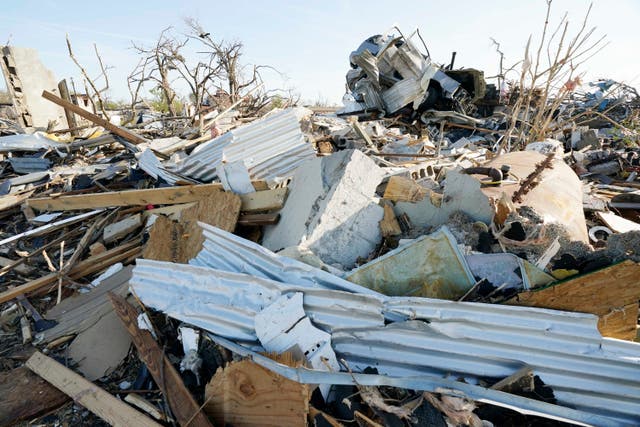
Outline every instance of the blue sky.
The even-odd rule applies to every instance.
[[[307,101],[321,100],[339,103],[344,92],[344,76],[348,67],[348,55],[368,36],[384,32],[396,24],[406,33],[419,28],[435,62],[448,63],[452,51],[457,51],[456,65],[483,69],[488,75],[496,73],[498,59],[489,37],[501,42],[509,64],[520,60],[529,34],[539,34],[545,11],[545,0],[467,0],[445,1],[436,0],[370,1],[220,1],[182,0],[130,1],[114,0],[108,2],[49,0],[35,1],[3,1],[0,31],[0,43],[38,48],[42,60],[59,78],[80,76],[66,52],[65,33],[69,33],[78,58],[93,74],[97,71],[92,43],[97,44],[106,64],[113,67],[110,73],[112,99],[127,99],[126,77],[137,62],[130,42],[151,44],[163,28],[173,26],[178,33],[186,31],[182,18],[195,17],[214,38],[239,39],[245,44],[244,62],[271,65],[284,74],[286,79],[272,72],[266,76],[267,86],[292,87]],[[589,78],[610,77],[640,87],[640,0],[595,0],[590,23],[598,27],[597,34],[606,34],[610,46],[584,66]],[[583,0],[554,0],[552,18],[557,21],[566,10],[574,27],[578,26],[590,2]]]

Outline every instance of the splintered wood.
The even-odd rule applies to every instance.
[[[427,188],[421,186],[411,179],[409,178],[397,176],[391,176],[389,179],[383,198],[389,200],[396,202],[402,201],[407,202],[417,202],[424,199],[429,192]]]
[[[12,425],[20,421],[33,419],[58,408],[70,400],[69,397],[25,367],[21,367],[5,372],[0,372],[0,426]]]
[[[140,359],[147,367],[154,380],[164,395],[178,423],[183,426],[188,425],[195,427],[211,427],[210,422],[184,384],[180,375],[165,355],[163,350],[154,339],[149,331],[140,329],[137,324],[137,312],[123,297],[110,293],[109,297],[114,308],[129,333],[136,348]]]
[[[204,410],[214,421],[216,425],[232,425],[236,427],[277,426],[306,426],[307,415],[309,411],[309,399],[310,395],[309,386],[285,378],[249,360],[237,361],[224,368],[219,368],[215,375],[207,385],[205,391],[205,403]]]
[[[53,359],[36,351],[33,356],[25,363],[27,367],[66,394],[73,398],[75,402],[83,406],[113,426],[123,427],[138,426],[161,427],[157,423],[107,392],[64,366]]]
[[[588,313],[593,313],[599,317],[598,328],[603,336],[629,340],[633,340],[636,336],[636,328],[638,317],[640,294],[640,265],[632,261],[627,260],[619,264],[560,283],[538,291],[531,291],[519,293],[517,297],[507,302],[507,304],[537,307]]]
[[[402,231],[399,224],[392,207],[390,203],[385,201],[383,206],[384,210],[384,214],[383,219],[379,223],[381,231],[382,236],[385,237],[400,235]]]
[[[180,221],[175,221],[161,215],[157,217],[150,231],[150,238],[143,252],[143,257],[147,259],[185,263],[196,255],[201,250],[204,239],[202,235],[202,230],[196,222],[200,221],[215,226],[229,232],[233,232],[240,213],[241,201],[239,197],[231,193],[220,191],[216,191],[203,198],[193,205],[185,208],[180,213]]]

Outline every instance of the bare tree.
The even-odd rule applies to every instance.
[[[240,60],[243,54],[243,44],[238,41],[227,41],[223,40],[217,41],[202,27],[198,21],[192,18],[186,18],[185,22],[190,31],[187,35],[190,39],[197,40],[205,46],[210,59],[215,59],[217,65],[211,68],[214,72],[211,78],[211,82],[214,86],[227,92],[231,103],[235,103],[244,98],[242,105],[245,111],[251,114],[259,113],[272,104],[275,96],[285,100],[285,105],[292,105],[298,101],[292,92],[279,89],[266,90],[261,88],[248,96],[242,94],[264,84],[260,71],[268,69],[282,75],[272,67],[267,65],[243,65]]]
[[[510,144],[512,136],[516,138],[517,144],[543,140],[552,128],[552,123],[559,107],[570,95],[580,83],[582,74],[576,72],[582,64],[606,46],[605,35],[593,41],[595,27],[588,29],[587,24],[591,9],[591,5],[574,37],[569,36],[569,22],[566,12],[562,17],[556,28],[551,31],[549,24],[552,0],[547,0],[547,9],[541,37],[534,59],[531,55],[531,36],[527,42],[519,80],[513,88],[517,96],[513,105],[508,127],[501,149]]]
[[[149,48],[133,43],[133,47],[142,58],[140,62],[132,74],[137,81],[153,81],[161,91],[167,103],[169,112],[172,117],[178,114],[174,102],[177,98],[177,94],[172,86],[171,71],[176,70],[176,63],[185,61],[183,56],[181,50],[186,44],[188,40],[180,40],[170,35],[171,27],[167,27],[161,32],[155,46]]]
[[[110,67],[105,66],[99,53],[96,44],[94,43],[94,49],[101,71],[99,75],[95,78],[90,78],[86,70],[79,62],[76,58],[73,52],[69,36],[67,33],[66,39],[69,55],[72,60],[80,70],[82,74],[86,93],[95,110],[96,110],[96,106],[93,97],[98,98],[99,107],[105,118],[108,117],[105,108],[104,96],[109,87],[109,83],[107,71]],[[102,89],[98,89],[97,85],[101,78],[104,80],[104,86]],[[93,93],[88,92],[90,86],[93,92]]]

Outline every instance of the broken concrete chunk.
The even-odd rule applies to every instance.
[[[480,189],[480,181],[473,177],[454,170],[448,172],[444,185],[444,193],[439,207],[435,205],[433,198],[425,198],[414,203],[408,202],[397,202],[395,208],[396,215],[407,214],[413,226],[422,227],[436,227],[447,223],[450,215],[458,211],[465,213],[474,221],[481,221],[488,225],[494,216],[494,209],[491,205],[488,197],[484,195]]]
[[[374,198],[376,188],[384,176],[383,170],[361,152],[356,150],[346,150],[327,157],[316,159],[297,169],[291,184],[288,200],[281,213],[281,219],[278,225],[266,227],[262,245],[274,251],[303,243],[327,264],[338,264],[347,268],[352,267],[358,258],[367,256],[382,239],[378,223],[383,217],[383,208],[378,205]]]
[[[122,238],[136,230],[142,226],[142,218],[141,214],[135,214],[125,219],[113,224],[106,226],[103,233],[103,238],[104,242],[108,244],[116,241]]]
[[[446,299],[457,299],[464,295],[473,285],[475,281],[472,273],[458,248],[454,237],[446,227],[430,235],[422,237],[409,244],[404,245],[354,270],[346,279],[350,281],[390,296],[416,296]]]

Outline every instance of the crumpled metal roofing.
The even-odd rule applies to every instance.
[[[174,172],[194,178],[204,182],[209,182],[215,179],[219,174],[218,169],[222,162],[244,161],[252,178],[270,180],[286,176],[301,164],[315,157],[315,152],[310,144],[305,141],[295,109],[287,109],[282,111],[232,130],[219,137],[205,143],[192,152],[187,158],[174,168]]]
[[[278,255],[258,244],[202,222],[198,222],[203,231],[204,240],[202,249],[195,258],[189,261],[191,265],[208,267],[218,270],[243,273],[284,283],[294,283],[298,286],[305,287],[345,291],[367,295],[383,296],[377,292],[353,283],[329,273],[294,259]]]
[[[254,315],[270,305],[285,292],[304,292],[304,309],[308,316],[317,326],[329,332],[338,327],[367,327],[383,325],[382,301],[375,297],[319,288],[311,289],[239,273],[234,273],[182,264],[139,259],[133,273],[130,283],[131,288],[144,303],[173,317],[229,338],[247,341],[255,341]]]
[[[530,366],[546,385],[550,386],[560,404],[596,414],[604,415],[637,425],[640,421],[640,371],[638,345],[633,356],[621,356],[616,350],[616,340],[599,337],[596,327],[597,319],[589,314],[582,319],[575,315],[578,324],[587,319],[591,321],[591,336],[574,336],[569,331],[557,333],[552,322],[531,322],[530,327],[514,327],[506,323],[496,328],[484,324],[481,316],[471,322],[432,321],[417,321],[397,322],[383,327],[335,331],[332,335],[332,343],[337,354],[348,362],[350,367],[358,371],[372,365],[381,373],[391,375],[449,375],[470,378],[490,377],[496,379],[507,377],[525,365]],[[524,319],[536,310],[520,313]]]
[[[256,363],[291,380],[306,384],[325,384],[369,386],[387,386],[404,388],[414,390],[424,390],[473,400],[515,410],[524,414],[541,416],[578,425],[607,427],[625,425],[618,421],[598,415],[587,413],[573,409],[496,390],[447,378],[426,375],[394,376],[345,372],[329,372],[314,370],[303,367],[295,368],[280,363],[241,345],[210,333],[206,336],[216,343],[239,355],[250,358]]]
[[[337,353],[348,361],[353,368],[376,366],[380,372],[392,375],[439,375],[456,374],[469,378],[488,376],[496,379],[510,375],[525,364],[530,365],[546,384],[552,387],[559,403],[588,413],[606,417],[615,425],[637,425],[640,421],[640,344],[601,337],[597,329],[597,317],[590,314],[563,312],[538,308],[449,301],[436,299],[388,297],[346,281],[321,270],[275,254],[258,245],[211,226],[203,225],[205,241],[202,250],[191,263],[215,268],[219,271],[203,269],[212,276],[226,275],[221,271],[246,273],[232,275],[240,288],[257,290],[256,284],[267,278],[269,286],[291,286],[287,283],[295,283],[299,292],[310,295],[323,289],[340,289],[357,293],[364,290],[372,297],[371,301],[382,301],[382,312],[390,325],[359,328],[344,324],[341,330],[339,317],[332,321],[332,343]],[[182,273],[161,272],[152,270],[150,274],[159,280],[149,288],[152,293],[178,280]],[[335,302],[330,298],[317,300],[316,312],[330,309]],[[184,295],[188,300],[200,305],[200,295]],[[357,296],[341,292],[341,303]],[[208,314],[224,317],[215,311]],[[286,283],[276,285],[271,280]]]

